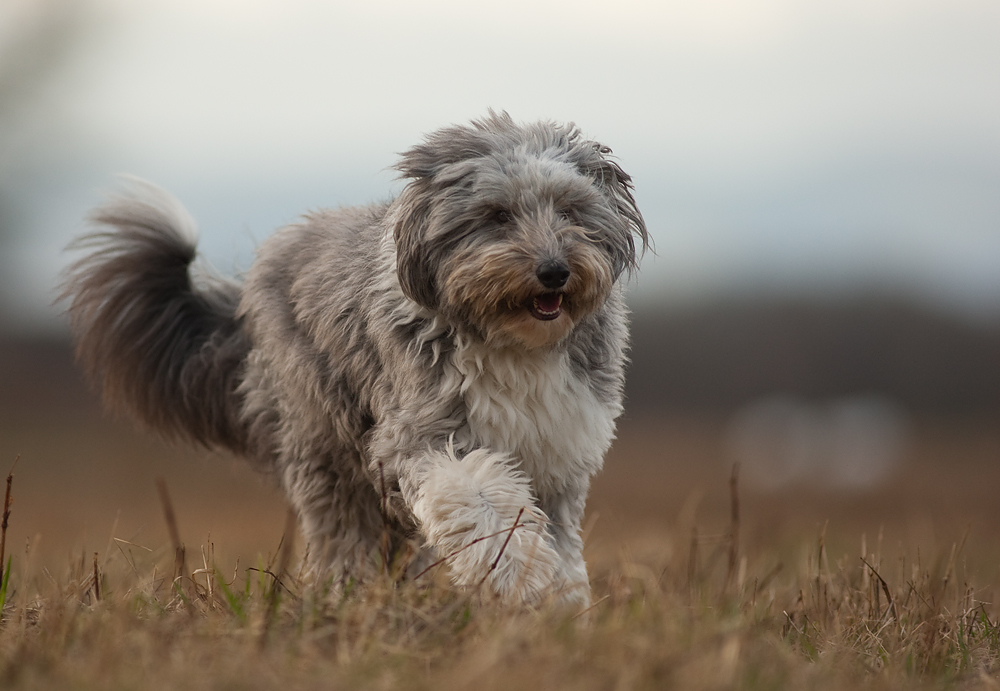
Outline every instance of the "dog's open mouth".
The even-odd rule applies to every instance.
[[[562,309],[563,295],[560,293],[547,293],[536,296],[532,299],[529,305],[529,310],[533,317],[540,320],[552,320],[557,318],[561,313]]]

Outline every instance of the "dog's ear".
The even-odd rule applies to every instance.
[[[422,144],[413,147],[402,154],[400,160],[395,167],[404,177],[417,179],[434,177],[455,163],[487,155],[491,150],[489,135],[484,131],[468,127],[456,126],[437,131],[427,136]]]
[[[615,273],[619,274],[626,269],[630,271],[637,268],[639,258],[651,244],[645,222],[637,206],[633,193],[634,186],[631,177],[610,157],[612,150],[599,142],[583,142],[583,155],[577,158],[577,164],[581,171],[592,179],[595,183],[607,196],[613,205],[621,222],[622,243],[615,243]],[[641,249],[637,252],[635,239],[640,241]]]
[[[435,271],[436,259],[430,249],[431,245],[426,238],[431,205],[427,181],[417,180],[408,185],[397,200],[398,214],[393,231],[397,257],[397,276],[402,290],[405,295],[419,304],[431,309],[437,309],[437,293]]]
[[[473,169],[472,160],[489,155],[495,148],[496,139],[516,126],[507,113],[496,113],[491,110],[486,118],[472,122],[470,126],[453,126],[436,131],[426,136],[424,142],[404,152],[395,167],[403,178],[412,178],[397,201],[399,215],[393,228],[397,254],[397,274],[402,289],[407,296],[425,307],[436,309],[437,303],[436,269],[442,259],[443,244],[428,236],[433,232],[430,216],[435,197],[465,180]]]
[[[512,118],[504,111],[498,113],[490,109],[487,117],[472,121],[470,125],[459,125],[441,129],[425,136],[424,142],[404,152],[395,168],[406,178],[428,178],[437,175],[453,164],[487,155],[495,149],[497,138],[509,137],[517,128]]]

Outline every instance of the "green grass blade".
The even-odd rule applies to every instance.
[[[6,603],[8,586],[11,572],[12,560],[12,556],[8,556],[8,561],[3,573],[2,579],[0,579],[0,615],[2,615],[3,608]]]
[[[219,586],[223,593],[226,601],[230,609],[237,617],[241,623],[245,623],[247,619],[246,611],[243,607],[239,597],[234,593],[220,573],[216,570],[216,574]]]

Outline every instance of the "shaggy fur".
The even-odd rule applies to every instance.
[[[71,267],[64,287],[80,360],[109,403],[168,435],[233,450],[278,479],[298,513],[315,570],[330,576],[363,578],[405,543],[415,548],[410,569],[456,552],[448,562],[457,585],[489,584],[504,601],[534,601],[554,594],[566,601],[586,603],[589,590],[579,530],[590,479],[600,469],[621,411],[627,324],[620,277],[637,264],[636,241],[646,245],[646,228],[632,196],[630,177],[608,157],[610,149],[583,138],[573,125],[516,124],[505,114],[491,114],[486,119],[436,132],[402,155],[398,169],[410,182],[392,203],[317,212],[266,240],[242,285],[188,270],[195,257],[195,225],[174,199],[151,185],[135,182],[131,192],[96,209],[91,220],[104,229],[78,242],[92,252]]]

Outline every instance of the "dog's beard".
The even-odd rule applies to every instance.
[[[535,270],[542,258],[532,248],[513,242],[495,242],[488,245],[472,245],[452,255],[444,268],[441,310],[459,324],[466,324],[492,346],[518,346],[534,348],[555,344],[569,334],[581,320],[604,305],[613,284],[612,268],[600,247],[584,238],[567,244],[561,254],[570,271],[567,283],[558,289],[545,288],[538,280]]]

